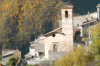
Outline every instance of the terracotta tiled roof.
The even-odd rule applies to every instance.
[[[26,57],[31,57],[30,52],[25,55],[23,56]]]
[[[20,50],[9,50],[11,51],[7,50],[9,51],[4,50],[8,53],[3,54],[1,57],[4,57],[12,54]]]
[[[95,7],[100,7],[100,4],[99,4]]]
[[[94,20],[92,20],[84,22],[81,24],[84,25],[92,22],[96,22],[98,20],[96,19]]]
[[[62,33],[62,27],[59,28],[54,30],[43,35],[46,36],[52,33],[57,33],[65,35],[66,34]],[[79,31],[79,29],[73,26],[73,33],[74,35],[76,31]],[[58,32],[58,30],[61,30],[61,32]]]
[[[86,15],[85,15],[73,17],[73,20],[75,20],[79,21],[84,22],[88,20],[88,21],[92,20],[92,17],[88,14]],[[94,16],[93,19],[96,19]]]
[[[58,28],[45,34],[44,35],[44,36],[48,36],[47,35],[55,32],[62,33],[62,28],[60,28],[62,27]]]
[[[65,8],[71,9],[74,7],[71,5],[66,5],[61,8],[62,9],[67,9]]]
[[[34,48],[34,46],[30,46],[30,48]]]
[[[31,46],[34,46],[35,52],[45,52],[45,46],[41,44],[31,44]]]

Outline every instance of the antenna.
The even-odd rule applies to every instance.
[[[35,39],[36,44],[37,43],[37,39]]]
[[[93,17],[90,18],[93,20]]]
[[[86,20],[88,21],[87,17]]]
[[[88,13],[89,15],[89,10]]]

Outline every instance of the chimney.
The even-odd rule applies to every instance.
[[[99,4],[95,7],[97,7],[97,18],[100,19],[100,4]]]
[[[89,12],[88,10],[88,14],[91,14]]]
[[[88,19],[86,17],[86,19],[88,23]]]
[[[37,43],[37,39],[35,39],[36,44]]]
[[[42,37],[42,34],[41,35]]]
[[[90,18],[93,20],[93,17]]]

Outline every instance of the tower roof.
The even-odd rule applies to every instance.
[[[99,4],[95,7],[100,7],[100,4]]]
[[[62,9],[67,9],[65,8],[69,9],[72,9],[74,7],[71,5],[66,5],[61,8]]]

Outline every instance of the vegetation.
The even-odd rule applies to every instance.
[[[91,53],[94,54],[100,55],[100,41],[99,43],[100,39],[100,24],[97,24],[94,28],[90,29],[90,37],[88,38],[90,42],[91,40],[91,43],[89,47]]]
[[[65,56],[64,56],[60,59],[55,62],[55,66],[87,66],[85,65],[93,61],[94,60],[94,56],[88,53],[86,55],[85,52],[87,52],[84,47],[85,46],[78,46],[80,47],[75,47],[75,51],[71,51],[70,53]]]
[[[100,24],[95,24],[97,25],[93,27],[95,28],[89,29],[90,31],[90,36],[88,38],[89,42],[90,40],[91,42],[89,46],[89,50],[94,56],[95,54],[95,60],[96,58],[98,63],[100,66],[100,41],[99,43],[100,39]]]
[[[33,65],[25,65],[28,66],[41,66],[39,64],[35,64]]]
[[[5,49],[15,49],[17,47],[21,49],[24,46],[30,41],[33,41],[35,37],[36,38],[41,34],[47,33],[48,32],[58,27],[58,20],[62,19],[61,18],[61,14],[60,14],[61,12],[60,7],[62,7],[66,2],[61,1],[63,0],[27,0],[29,1],[25,0],[0,0],[0,5],[1,3],[0,8],[0,48]]]
[[[5,65],[10,66],[14,66],[18,63],[19,59],[20,58],[10,58],[8,63]]]
[[[95,56],[95,58],[97,66],[100,66],[100,41],[99,43],[100,39],[100,24],[95,23],[97,24],[91,28],[90,28],[85,31],[85,35],[87,35],[87,37],[85,37],[81,40],[84,41],[90,41],[91,43],[89,45],[89,49],[88,47],[89,52]],[[87,34],[91,33],[90,34],[90,35]]]
[[[83,11],[86,13],[88,13],[85,11],[90,11],[95,10],[96,10],[94,5],[93,4],[92,10],[91,9],[91,5],[87,8],[85,7],[84,9],[83,5],[85,6],[86,6],[88,5],[83,2],[85,2],[85,0],[84,1],[78,0],[80,1],[66,0],[8,0],[10,1],[6,0],[0,0],[0,5],[1,3],[0,8],[0,53],[2,48],[5,49],[15,49],[17,47],[20,49],[24,47],[25,46],[30,42],[28,41],[33,41],[35,37],[36,38],[41,34],[42,34],[46,33],[58,27],[58,20],[62,19],[61,18],[61,13],[60,15],[61,11],[60,9],[63,5],[67,4],[67,2],[72,5],[73,4],[75,4],[74,9],[75,16],[80,14],[77,13],[83,14],[84,14]],[[88,4],[95,3],[97,6],[98,1],[91,0],[91,2],[88,1],[86,0],[87,3],[88,2]],[[90,7],[90,10],[87,9],[89,9]],[[80,5],[81,3],[82,5]],[[79,5],[81,6],[78,6]]]
[[[0,59],[0,64],[2,64],[2,61]]]

